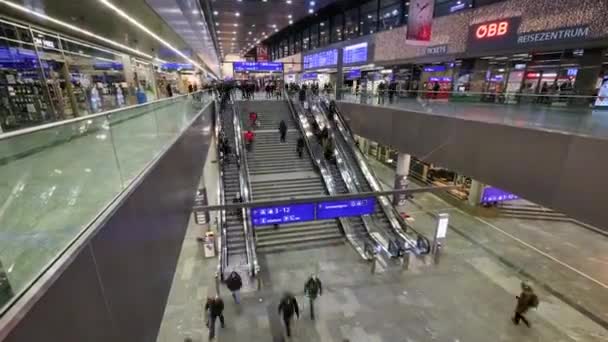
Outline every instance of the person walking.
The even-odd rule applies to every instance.
[[[303,151],[305,143],[303,138],[301,136],[297,141],[297,145],[296,150],[300,159],[304,158],[303,157]]]
[[[240,291],[242,287],[242,280],[240,276],[236,271],[232,271],[226,280],[226,285],[227,287],[231,292],[236,304],[240,304]]]
[[[224,305],[223,300],[217,295],[213,298],[208,298],[207,302],[205,306],[205,310],[208,314],[208,323],[207,325],[209,329],[209,340],[212,340],[215,336],[215,324],[218,317],[219,317],[222,328],[225,328],[225,320],[223,315]]]
[[[515,325],[518,325],[521,319],[526,325],[526,326],[531,327],[529,322],[524,315],[530,308],[534,308],[538,307],[539,303],[538,297],[534,292],[531,286],[522,281],[521,285],[522,291],[520,295],[516,297],[517,299],[517,303],[514,316],[512,320]]]
[[[255,136],[254,132],[251,130],[249,130],[244,133],[245,144],[246,148],[247,151],[251,151]]]
[[[256,112],[250,112],[249,114],[250,124],[253,128],[254,127],[257,125],[257,120],[258,116]]]
[[[287,130],[287,126],[284,120],[281,120],[279,125],[280,139],[281,142],[284,143],[286,139]]]
[[[299,320],[299,307],[297,302],[295,298],[292,294],[286,292],[280,302],[278,309],[279,314],[282,314],[287,336],[291,338],[291,333],[290,324],[294,314]]]
[[[310,308],[310,316],[311,320],[315,320],[314,309],[314,302],[316,298],[322,294],[322,284],[319,278],[315,275],[311,275],[309,279],[306,282],[304,286],[304,294],[309,298]]]

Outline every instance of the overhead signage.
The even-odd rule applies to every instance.
[[[429,80],[431,82],[442,82],[440,83],[452,82],[452,78],[450,77],[430,77]]]
[[[368,215],[373,214],[375,210],[375,200],[373,197],[363,199],[339,201],[323,202],[317,204],[317,220],[330,219],[340,217]]]
[[[338,62],[338,49],[330,49],[332,50],[327,50],[316,53],[303,56],[304,69],[311,69],[329,67],[333,67],[337,66]]]
[[[480,203],[489,203],[509,201],[516,200],[520,198],[516,195],[494,187],[488,186],[484,188],[480,201]]]
[[[447,70],[446,66],[442,65],[432,65],[434,66],[429,66],[423,67],[423,71],[426,72],[444,72]]]
[[[479,23],[469,26],[468,43],[468,49],[477,51],[494,50],[511,47],[517,39],[517,34],[521,21],[521,17],[514,17]]]
[[[426,48],[426,55],[438,56],[447,54],[448,50],[448,46],[447,44],[443,44],[441,45],[431,46]]]
[[[283,72],[283,63],[273,62],[233,62],[233,68],[234,72]]]
[[[349,80],[353,80],[360,79],[361,77],[361,70],[359,69],[353,69],[349,71],[348,72],[346,75],[346,79]]]
[[[310,72],[306,73],[303,73],[301,77],[301,80],[317,80],[318,76],[318,74],[314,72]]]
[[[289,223],[308,221],[313,221],[315,218],[315,205],[311,203],[309,204],[299,204],[280,206],[257,208],[252,208],[251,212],[252,214],[252,221],[254,226],[258,226]]]
[[[552,30],[524,33],[517,36],[517,45],[522,46],[535,45],[533,46],[555,44],[553,43],[559,42],[576,41],[587,38],[590,34],[590,27],[586,25],[584,26],[579,26],[563,28]]]
[[[408,21],[406,39],[412,41],[422,41],[427,42],[431,40],[431,39],[434,5],[435,0],[411,0],[409,6]]]
[[[368,59],[368,42],[357,44],[345,47],[343,50],[343,64],[347,65],[361,63],[366,63]]]

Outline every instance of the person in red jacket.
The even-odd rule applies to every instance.
[[[250,112],[249,115],[250,125],[253,127],[255,127],[257,123],[257,118],[258,116],[256,112]]]
[[[254,132],[250,130],[249,130],[244,133],[244,135],[245,143],[247,151],[251,151],[252,146],[255,136]]]

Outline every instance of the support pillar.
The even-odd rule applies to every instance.
[[[344,81],[343,72],[343,49],[338,49],[338,58],[336,78],[335,93],[335,99],[337,100],[341,100],[342,98],[342,89]]]
[[[395,176],[394,189],[397,190],[403,190],[407,189],[409,183],[408,178],[410,168],[411,160],[411,155],[403,153],[399,153],[397,163],[397,168]],[[397,206],[401,206],[405,205],[405,201],[408,195],[405,194],[397,194],[393,196],[393,205]]]
[[[577,73],[574,88],[576,95],[591,96],[595,94],[597,82],[600,75],[605,49],[585,49],[582,57],[580,60],[580,68]],[[581,104],[589,103],[589,99],[577,99],[575,100]]]
[[[469,195],[467,200],[469,205],[472,207],[478,206],[480,203],[481,198],[483,191],[485,187],[485,184],[480,182],[476,180],[472,180],[470,189],[469,190]]]

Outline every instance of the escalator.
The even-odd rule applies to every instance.
[[[339,113],[336,114],[333,121],[329,120],[327,114],[329,110],[326,102],[316,98],[312,103],[313,112],[321,117],[316,119],[328,125],[336,144],[336,148],[343,156],[352,173],[354,181],[361,192],[373,192],[382,190],[375,176],[356,147],[351,133]],[[430,251],[430,243],[428,239],[415,231],[407,225],[390,202],[386,196],[378,197],[378,204],[372,217],[373,223],[382,229],[387,235],[393,244],[392,248],[397,248],[393,251],[400,255],[409,250],[419,254],[428,254]]]
[[[219,218],[221,230],[220,272],[221,278],[233,271],[254,276],[257,271],[257,260],[255,256],[255,248],[249,227],[248,209],[232,209],[221,211]],[[242,144],[238,137],[238,129],[235,125],[236,116],[233,103],[228,103],[226,107],[216,118],[217,132],[217,138],[223,136],[231,151],[226,154],[219,147],[219,138],[218,140],[218,158],[220,165],[220,182],[221,204],[233,203],[238,194],[244,203],[249,201],[249,191],[248,176],[242,165]]]

